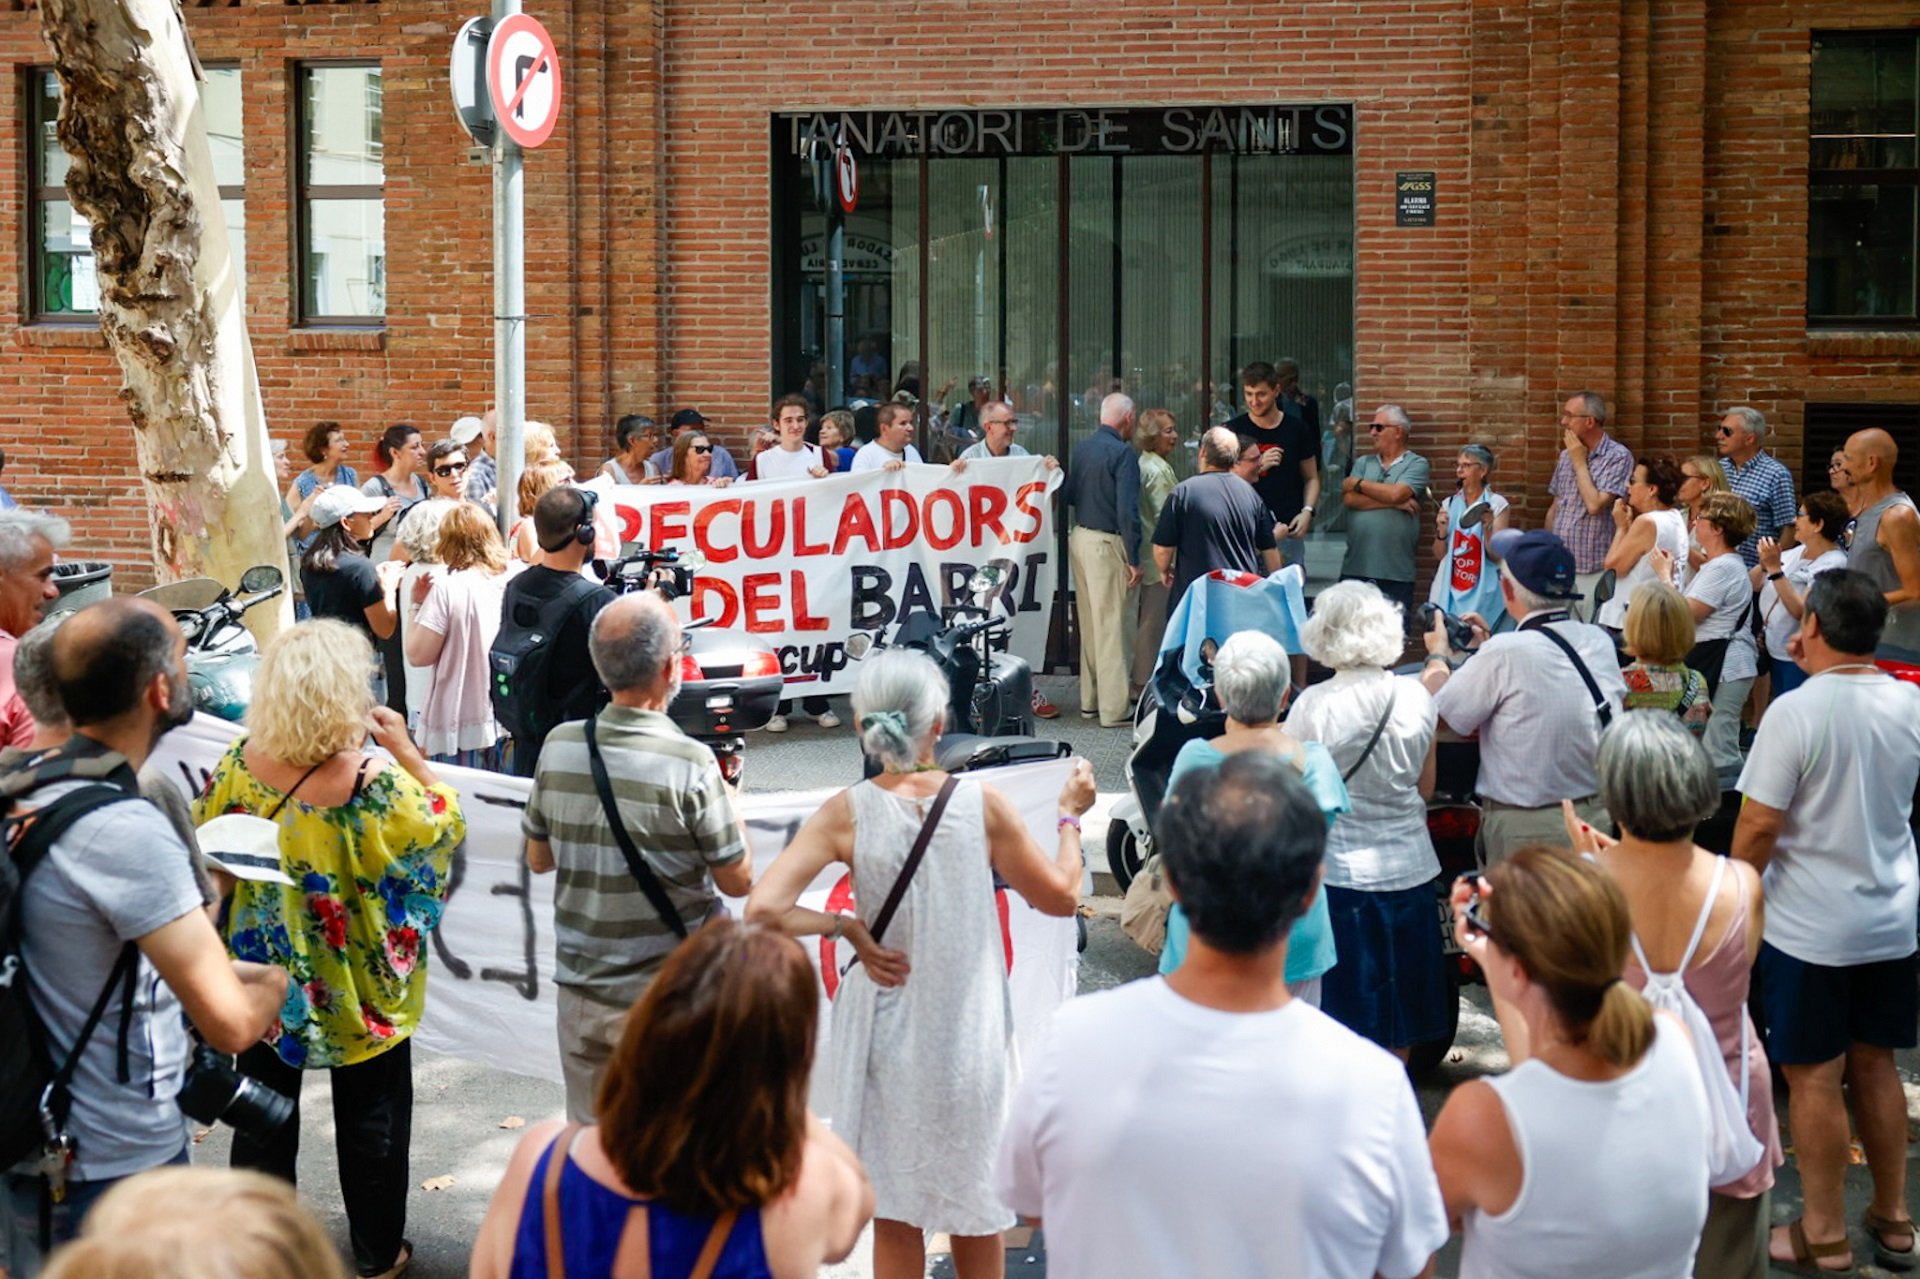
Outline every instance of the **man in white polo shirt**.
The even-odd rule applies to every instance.
[[[909,463],[918,464],[923,460],[912,442],[914,427],[913,409],[895,401],[878,406],[875,438],[858,449],[849,467],[850,473],[878,469],[899,470]]]
[[[778,436],[775,445],[755,455],[751,467],[755,479],[760,481],[824,477],[830,473],[821,450],[805,441],[809,410],[806,399],[798,394],[787,394],[774,401],[770,418]]]
[[[1068,1001],[1017,1092],[995,1174],[1002,1200],[1046,1229],[1049,1273],[1057,1279],[1160,1279],[1165,1276],[1315,1276],[1404,1279],[1425,1273],[1448,1228],[1416,1098],[1400,1061],[1287,992],[1284,974],[1289,929],[1317,893],[1327,830],[1324,816],[1295,769],[1279,756],[1249,750],[1183,776],[1159,814],[1155,837],[1169,881],[1187,912],[1191,933],[1186,961],[1175,973]]]

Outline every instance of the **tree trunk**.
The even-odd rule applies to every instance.
[[[101,327],[124,372],[123,397],[134,428],[160,581],[204,574],[234,588],[245,569],[263,563],[287,568],[278,491],[238,282],[215,180],[199,92],[199,72],[176,0],[40,0],[41,21],[64,90],[57,132],[72,160],[66,186],[72,205],[88,219],[99,279]],[[275,631],[291,617],[290,591],[277,611],[262,607],[248,614],[257,631]]]

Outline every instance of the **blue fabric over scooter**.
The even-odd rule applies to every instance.
[[[1266,577],[1218,569],[1194,581],[1172,611],[1158,651],[1163,654],[1177,648],[1183,649],[1181,665],[1190,687],[1205,687],[1211,682],[1202,674],[1201,645],[1209,638],[1220,644],[1237,631],[1256,630],[1272,636],[1290,655],[1304,652],[1299,635],[1307,620],[1303,570],[1297,565],[1289,565]]]

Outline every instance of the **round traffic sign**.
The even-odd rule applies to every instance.
[[[562,77],[554,40],[541,23],[526,14],[514,14],[495,26],[488,45],[487,84],[497,120],[508,137],[524,148],[539,147],[551,135],[560,114],[562,98]]]
[[[852,213],[856,209],[858,197],[858,178],[856,161],[852,149],[843,143],[836,148],[834,156],[834,172],[835,188],[839,204],[843,213]]]

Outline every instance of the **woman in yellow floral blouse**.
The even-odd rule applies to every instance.
[[[235,890],[226,921],[226,939],[233,955],[285,967],[292,977],[278,1028],[239,1061],[242,1072],[297,1100],[304,1069],[331,1071],[338,1162],[356,1269],[362,1275],[397,1275],[412,1258],[405,1227],[412,1096],[409,1040],[423,1013],[428,935],[440,918],[452,853],[466,832],[455,790],[439,781],[394,712],[373,704],[368,679],[375,655],[364,633],[338,622],[314,619],[279,635],[264,651],[247,719],[249,732],[224,755],[196,807],[197,821],[236,811],[266,817],[280,825],[282,866],[293,886],[242,882]],[[298,1120],[269,1136],[235,1134],[231,1163],[295,1180]],[[361,750],[368,732],[398,763]]]

